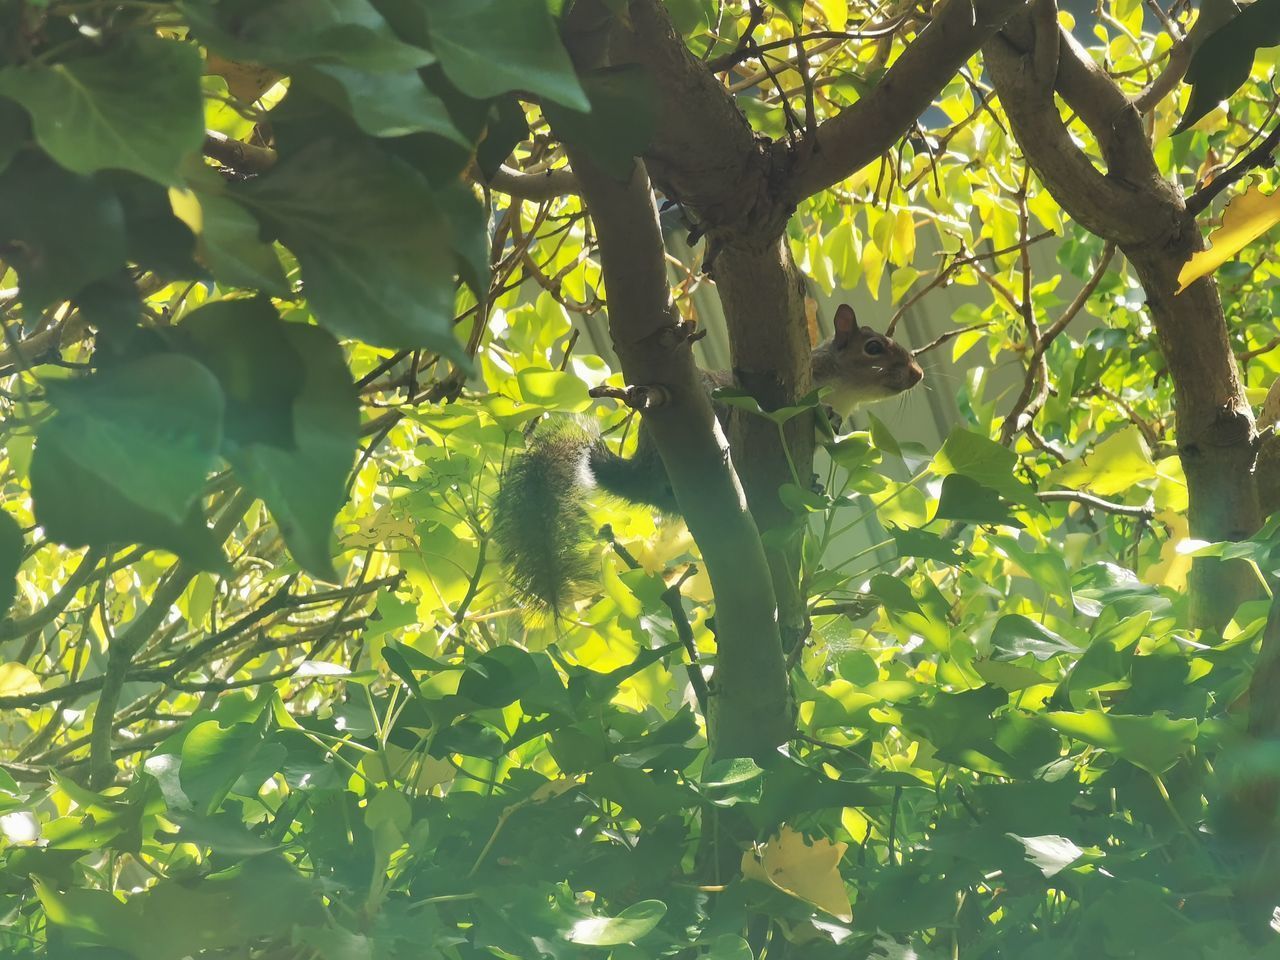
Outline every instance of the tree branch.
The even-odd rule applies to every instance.
[[[744,756],[765,757],[790,736],[791,726],[775,596],[760,537],[732,464],[730,454],[670,296],[656,205],[644,165],[637,163],[629,183],[618,183],[571,148],[570,153],[599,240],[611,335],[628,383],[661,387],[668,401],[644,412],[644,422],[663,461],[677,501],[704,559],[715,596],[718,652],[711,722],[712,753],[717,757]]]
[[[886,72],[882,80],[868,95],[819,125],[815,136],[803,138],[782,193],[792,203],[835,185],[884,153],[931,104],[936,95],[978,49],[989,40],[1002,23],[1024,4],[1026,0],[950,0]],[[773,150],[787,149],[786,144],[777,144]]]
[[[1037,20],[1029,12],[1013,17],[1001,33],[983,47],[985,60],[1018,142],[1043,183],[1072,218],[1094,233],[1122,244],[1151,242],[1177,230],[1176,192],[1158,173],[1138,115],[1119,87],[1086,57],[1071,37],[1056,27],[1051,43],[1058,48],[1059,60],[1056,82],[1046,82],[1034,64]],[[1059,113],[1054,93],[1058,91],[1095,135],[1109,170],[1104,175],[1076,144]]]

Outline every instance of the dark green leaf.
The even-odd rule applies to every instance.
[[[29,116],[16,102],[0,97],[0,174],[31,138]]]
[[[206,0],[186,0],[181,5],[188,16],[195,36],[208,46],[231,59],[281,66],[314,61],[336,62],[365,70],[395,72],[419,68],[434,61],[429,51],[401,42],[369,0]]]
[[[221,388],[209,369],[192,359],[174,353],[142,357],[78,380],[48,382],[46,390],[60,414],[39,428],[38,443],[57,445],[63,453],[137,504],[179,523],[188,513],[215,462],[221,441],[225,402]]]
[[[513,646],[501,646],[466,664],[467,668],[458,685],[457,694],[485,707],[503,707],[520,698],[522,691],[537,681],[537,673],[531,654]]]
[[[528,136],[529,130],[524,108],[516,97],[508,95],[493,101],[485,134],[476,151],[476,163],[485,176],[491,176],[506,161],[514,147]]]
[[[1080,648],[1042,625],[1022,615],[1010,614],[1000,618],[992,634],[991,641],[993,648],[1011,659],[1030,653],[1037,659],[1042,661],[1063,653],[1081,653]]]
[[[590,112],[585,114],[549,103],[544,106],[544,111],[556,134],[568,142],[582,148],[598,166],[619,180],[627,179],[633,169],[634,159],[648,147],[656,130],[659,95],[647,69],[636,64],[603,69],[584,76],[581,82],[591,106]]]
[[[536,94],[575,110],[586,111],[590,107],[544,0],[435,0],[427,7],[432,46],[450,80],[470,97],[482,99],[517,90]]]
[[[485,209],[468,186],[461,182],[455,182],[436,193],[436,201],[441,212],[449,222],[450,233],[460,272],[474,292],[487,292],[490,275],[489,242]]]
[[[35,140],[64,167],[78,174],[104,169],[126,169],[166,185],[179,184],[179,166],[186,155],[200,152],[204,137],[203,100],[200,85],[202,68],[199,52],[192,44],[136,33],[98,55],[54,64],[32,64],[0,70],[0,93],[21,103],[32,116]]]
[[[79,291],[74,300],[84,319],[99,332],[95,347],[95,359],[100,365],[109,360],[122,360],[135,342],[143,312],[142,298],[127,271],[123,270],[90,284]]]
[[[969,558],[970,554],[958,541],[945,539],[928,531],[903,529],[889,527],[889,532],[895,543],[899,557],[915,557],[934,560],[947,564],[955,565],[963,563]]]
[[[7,511],[0,511],[0,620],[7,614],[15,598],[17,589],[16,578],[21,563],[25,545],[20,525]]]
[[[301,359],[289,336],[289,331],[268,299],[260,297],[249,299],[229,299],[206,305],[186,315],[178,328],[185,349],[217,378],[226,398],[225,439],[230,444],[242,446],[257,443],[290,449],[295,448],[294,405],[302,390],[305,374]]]
[[[262,498],[278,524],[287,546],[301,567],[322,578],[335,579],[329,544],[335,515],[346,499],[346,481],[352,465],[359,426],[357,395],[340,346],[328,332],[313,327],[287,323],[281,330],[301,362],[304,380],[293,405],[294,448],[287,449],[262,443],[249,443],[229,458],[251,491]]]
[[[36,520],[50,540],[72,547],[94,546],[112,547],[133,543],[169,550],[204,570],[226,572],[227,564],[219,545],[206,525],[199,503],[194,503],[180,523],[161,514],[141,507],[82,466],[55,441],[38,443],[31,461],[30,478]]]
[[[1186,110],[1174,133],[1179,133],[1187,129],[1228,98],[1248,80],[1258,49],[1280,44],[1280,0],[1257,0],[1207,37],[1195,51],[1184,78],[1193,88]]]
[[[470,145],[454,125],[444,103],[425,86],[417,71],[412,70],[395,73],[368,72],[339,64],[320,64],[294,77],[294,85],[310,92],[350,114],[361,130],[374,137],[398,137],[416,133],[428,133],[443,137],[465,147]]]
[[[1024,525],[1012,516],[1008,507],[994,490],[965,475],[956,473],[944,477],[936,511],[932,520],[946,519],[981,524],[999,524],[1020,527]]]
[[[317,142],[288,157],[266,175],[242,188],[242,195],[298,257],[309,302],[318,320],[336,332],[380,346],[429,349],[462,360],[465,356],[453,332],[454,292],[454,261],[448,227],[427,184],[405,164],[367,143],[327,141]]]
[[[42,309],[57,300],[74,297],[85,285],[114,273],[124,266],[126,243],[125,216],[116,194],[95,180],[72,174],[40,155],[25,152],[14,159],[0,177],[0,256],[16,270],[26,318],[36,318]]]
[[[260,237],[261,226],[250,211],[235,198],[222,192],[222,184],[213,178],[218,192],[207,190],[203,183],[198,187],[201,225],[198,247],[200,256],[220,285],[258,290],[277,296],[289,296],[290,290],[275,250]]]
[[[960,474],[999,493],[1008,499],[1023,504],[1037,504],[1031,490],[1013,475],[1017,460],[1013,452],[985,436],[957,427],[948,437],[942,448],[934,458],[933,469],[940,475]]]
[[[195,261],[196,237],[188,226],[174,215],[167,189],[134,173],[111,171],[98,175],[98,180],[116,191],[125,215],[129,260],[165,280],[198,278],[206,274]]]

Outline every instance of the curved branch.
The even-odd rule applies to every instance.
[[[576,178],[569,168],[558,168],[539,173],[524,173],[502,165],[492,176],[486,178],[476,167],[471,170],[470,175],[476,182],[499,192],[518,199],[540,202],[566,196],[577,195],[580,191]]]
[[[1005,20],[1023,6],[1026,0],[950,0],[886,72],[883,78],[868,95],[818,126],[815,136],[801,139],[798,155],[782,192],[793,203],[836,184],[884,153],[931,104],[938,93],[978,49],[991,38]],[[780,143],[775,150],[788,148]]]
[[[711,728],[714,757],[767,756],[792,734],[783,654],[771,575],[759,534],[694,360],[688,338],[671,301],[656,203],[644,165],[638,162],[629,183],[618,183],[573,149],[569,151],[599,240],[611,335],[628,383],[661,386],[667,401],[644,411],[644,422],[665,465],[675,497],[702,555],[715,594],[718,652]]]
[[[1181,205],[1170,185],[1159,177],[1144,137],[1139,144],[1127,124],[1130,116],[1141,125],[1136,112],[1110,78],[1082,58],[1072,40],[1059,32],[1053,40],[1060,52],[1056,88],[1096,135],[1110,169],[1105,175],[1078,146],[1063,121],[1055,98],[1055,85],[1044,81],[1034,65],[1035,20],[1028,13],[1013,19],[1002,33],[983,46],[984,57],[1017,140],[1041,180],[1068,214],[1091,232],[1124,245],[1149,242],[1177,231]]]

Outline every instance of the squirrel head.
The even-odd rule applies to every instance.
[[[827,402],[842,414],[861,404],[892,397],[912,388],[924,378],[924,372],[910,351],[888,336],[877,332],[868,326],[859,326],[853,307],[842,303],[836,310],[834,319],[835,333],[833,338],[815,350],[814,378],[816,385],[830,387],[832,392]]]

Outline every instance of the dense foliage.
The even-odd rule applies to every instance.
[[[978,292],[927,361],[949,352],[963,378],[932,383],[957,398],[962,421],[936,450],[883,425],[826,440],[830,464],[816,487],[800,476],[781,493],[804,537],[800,578],[813,632],[787,659],[796,730],[774,757],[708,759],[702,676],[717,664],[714,600],[697,549],[680,520],[600,502],[599,589],[563,622],[531,623],[511,598],[488,533],[500,473],[543,414],[591,416],[625,445],[625,412],[589,401],[588,387],[624,383],[582,335],[606,308],[596,233],[565,165],[565,144],[622,178],[672,116],[644,69],[576,66],[559,38],[565,4],[536,0],[0,0],[0,397],[4,435],[0,653],[0,954],[101,958],[701,957],[1224,958],[1279,956],[1271,818],[1242,815],[1240,796],[1275,791],[1275,730],[1246,729],[1247,701],[1277,571],[1270,526],[1232,545],[1188,540],[1188,495],[1172,428],[1174,387],[1136,279],[1111,244],[1071,223],[1026,163],[977,54],[881,158],[798,204],[785,241],[819,296],[866,288],[890,316],[954,283]],[[667,0],[673,28],[731,91],[757,131],[781,143],[864,99],[937,13],[912,4]],[[1209,62],[1144,116],[1159,171],[1191,193],[1268,137],[1278,102],[1265,45],[1239,83]],[[1059,20],[1134,95],[1185,53],[1189,6],[1113,0]],[[1255,403],[1280,370],[1274,238],[1261,237],[1217,273],[1232,346]],[[1220,631],[1192,622],[1186,580],[1195,553],[1244,557],[1260,587]],[[672,275],[676,306],[696,322],[707,248],[673,201],[662,222],[696,244]],[[850,553],[841,534],[872,516],[887,533],[875,548]],[[1249,8],[1264,27],[1225,42],[1237,53],[1266,42],[1273,3]],[[813,399],[768,415],[780,424],[813,414]],[[1064,114],[1092,154],[1103,153],[1079,119]],[[1020,372],[1012,392],[991,385],[1011,365]],[[1199,121],[1175,136],[1190,95]]]

